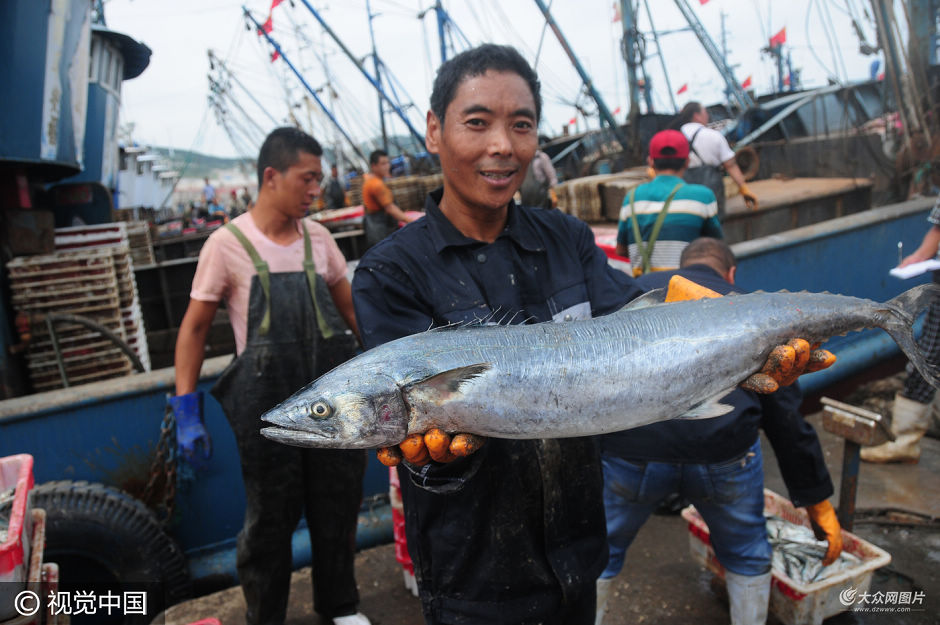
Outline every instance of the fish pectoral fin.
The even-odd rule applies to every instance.
[[[635,310],[665,303],[667,290],[664,287],[647,292],[633,300],[624,306],[621,311]]]
[[[429,403],[441,404],[451,399],[462,391],[463,387],[478,377],[482,375],[493,366],[489,363],[481,363],[472,365],[451,369],[403,386],[402,390],[408,402],[412,403],[419,397]]]
[[[690,410],[676,418],[679,419],[701,419],[717,417],[731,412],[734,408],[730,405],[719,402],[729,393],[727,391],[706,400],[690,409]]]

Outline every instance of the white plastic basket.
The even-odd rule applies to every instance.
[[[840,600],[840,593],[854,588],[860,596],[870,589],[872,575],[875,570],[890,563],[892,557],[887,552],[849,532],[842,530],[843,550],[859,558],[860,564],[818,582],[804,583],[793,580],[781,572],[773,569],[770,603],[770,612],[786,625],[820,625],[823,620],[850,608]],[[710,533],[702,518],[692,505],[682,511],[682,516],[689,524],[690,549],[693,557],[723,580],[725,571],[716,557],[710,541]],[[789,500],[765,488],[765,516],[778,516],[791,523],[811,527],[806,510],[795,508]]]

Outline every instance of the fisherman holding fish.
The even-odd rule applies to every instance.
[[[359,600],[353,569],[355,538],[366,458],[362,450],[304,449],[277,444],[261,436],[259,416],[305,384],[353,356],[357,341],[347,330],[356,328],[345,260],[326,228],[304,218],[320,191],[322,146],[301,130],[284,127],[271,132],[262,145],[257,162],[259,188],[256,206],[210,236],[201,250],[188,307],[180,328],[175,352],[176,396],[169,400],[176,418],[181,451],[185,459],[205,461],[209,456],[209,437],[202,422],[202,394],[196,388],[205,351],[206,337],[220,303],[224,298],[236,341],[236,356],[211,391],[221,404],[237,441],[246,495],[245,521],[237,542],[237,569],[247,605],[246,623],[252,625],[284,623],[292,568],[291,539],[302,513],[306,517],[312,547],[314,610],[335,625],[368,625],[370,621],[356,610]]]
[[[564,322],[612,313],[642,293],[632,278],[610,267],[586,223],[559,212],[516,205],[512,199],[535,152],[541,101],[537,76],[520,54],[511,47],[485,44],[449,59],[437,72],[427,116],[426,148],[440,157],[444,187],[428,195],[424,218],[394,233],[367,252],[358,265],[353,283],[353,298],[364,345],[369,349],[447,324]],[[596,580],[608,562],[599,455],[594,438],[490,438],[481,447],[474,437],[460,438],[435,430],[411,436],[381,456],[392,463],[405,456],[399,467],[409,548],[414,564],[424,616],[429,624],[591,624],[595,619]],[[402,394],[413,389],[411,409],[425,401],[430,408],[459,393],[462,385],[485,373],[485,366],[445,373],[406,389],[407,382],[393,383],[394,361],[371,362],[367,351],[356,380],[326,380],[340,395],[320,395],[315,383],[266,416],[266,435],[293,445],[339,445],[359,427],[368,428],[370,438],[347,442],[365,446],[404,434]],[[512,401],[526,406],[547,400],[520,392]],[[376,394],[364,394],[362,386],[375,385]],[[540,357],[555,358],[551,350]]]
[[[707,524],[716,556],[725,569],[732,625],[760,625],[766,621],[770,591],[771,552],[764,516],[763,473],[759,428],[763,428],[774,450],[793,505],[806,507],[819,538],[829,540],[823,564],[831,564],[841,552],[841,528],[828,498],[833,494],[833,487],[816,432],[798,411],[803,397],[796,383],[764,396],[738,388],[721,400],[734,408],[730,413],[710,419],[667,421],[601,436],[604,492],[610,559],[598,582],[598,625],[602,622],[607,598],[624,562],[625,555],[636,534],[660,502],[673,492],[692,502]],[[735,290],[736,259],[726,242],[707,237],[692,241],[682,252],[679,271],[647,273],[636,281],[647,290],[666,287],[672,275],[679,275],[723,295]]]

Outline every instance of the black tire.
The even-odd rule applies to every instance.
[[[163,529],[153,513],[142,503],[121,490],[103,485],[84,482],[55,481],[38,485],[34,488],[32,506],[46,510],[46,543],[43,561],[58,563],[60,570],[60,587],[64,591],[96,589],[96,594],[110,590],[114,593],[143,590],[147,592],[147,615],[124,615],[122,611],[107,621],[100,612],[94,617],[72,615],[71,622],[76,625],[86,622],[135,624],[148,623],[163,609],[189,597],[191,589],[187,565],[181,549]]]

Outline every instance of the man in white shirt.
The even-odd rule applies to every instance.
[[[752,210],[757,210],[760,202],[747,186],[743,175],[735,160],[733,151],[725,138],[720,132],[707,127],[709,116],[707,109],[698,102],[693,101],[685,105],[678,116],[681,131],[686,137],[690,145],[689,165],[684,177],[687,182],[705,185],[712,189],[717,198],[719,219],[725,216],[725,198],[723,178],[719,170],[723,168],[738,186],[747,206]]]

